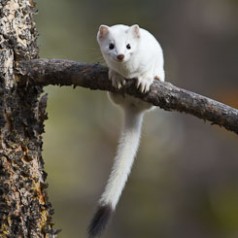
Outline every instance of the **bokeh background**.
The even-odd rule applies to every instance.
[[[238,238],[238,140],[237,135],[188,115],[157,109],[146,116],[143,131],[142,142],[133,170],[111,223],[103,237],[108,238],[145,238],[149,237],[176,238]],[[132,24],[137,23],[152,32],[159,40],[164,50],[166,74],[166,80],[176,85],[196,92],[238,108],[238,0],[116,0],[112,1],[104,0],[42,0],[37,2],[39,12],[36,18],[39,35],[40,56],[46,58],[65,58],[90,63],[103,62],[95,37],[99,24],[113,25],[117,23]],[[63,229],[58,237],[69,238],[86,237],[87,226],[96,206],[97,201],[105,185],[112,164],[120,129],[120,114],[110,103],[105,92],[79,88],[53,86],[45,88],[49,98],[47,111],[50,119],[46,121],[44,140],[44,154],[45,166],[48,173],[49,195],[55,209],[54,221],[55,227]]]

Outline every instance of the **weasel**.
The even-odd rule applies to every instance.
[[[136,80],[137,89],[143,93],[148,92],[154,80],[164,81],[165,74],[164,71],[164,62],[162,49],[159,43],[151,33],[144,29],[140,28],[137,24],[130,26],[120,24],[112,26],[100,25],[97,35],[97,41],[100,47],[101,52],[109,69],[109,77],[114,87],[119,89],[125,85],[128,80]],[[109,93],[109,97],[114,104],[121,107],[124,117],[124,123],[122,129],[118,147],[112,170],[105,189],[99,201],[98,208],[92,220],[88,230],[90,238],[99,236],[105,228],[112,213],[115,209],[122,192],[125,185],[138,149],[140,141],[140,137],[144,113],[152,108],[150,104],[128,95],[122,95],[118,93]]]

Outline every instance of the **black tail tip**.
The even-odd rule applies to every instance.
[[[111,215],[113,211],[111,205],[102,205],[104,206],[99,206],[89,226],[88,230],[89,238],[99,237],[105,228],[110,219]]]

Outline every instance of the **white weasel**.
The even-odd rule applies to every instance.
[[[119,89],[125,85],[127,80],[137,80],[137,88],[143,93],[148,92],[152,83],[155,79],[163,81],[165,76],[164,71],[164,64],[163,53],[160,45],[153,35],[146,30],[141,28],[137,25],[128,26],[126,25],[115,25],[110,27],[105,25],[100,25],[97,36],[97,40],[104,58],[109,69],[109,77],[114,87]],[[105,227],[109,219],[111,214],[115,209],[130,172],[140,142],[140,138],[143,116],[145,112],[151,109],[151,105],[128,95],[122,95],[118,93],[110,93],[109,96],[113,103],[120,106],[124,115],[124,122],[117,152],[114,162],[113,168],[108,181],[104,192],[99,201],[98,209],[89,227],[89,237],[95,237],[99,235]]]

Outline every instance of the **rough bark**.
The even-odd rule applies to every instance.
[[[238,134],[238,110],[216,101],[190,91],[179,88],[167,82],[163,82],[155,81],[152,86],[151,90],[148,94],[144,95],[138,92],[135,88],[135,81],[131,80],[129,81],[127,86],[119,91],[122,93],[127,93],[167,110],[173,110],[191,114],[203,120],[209,121],[213,124],[215,124],[225,128]],[[62,86],[67,85],[80,86],[92,89],[106,90],[116,92],[115,88],[112,87],[110,80],[108,80],[108,69],[98,64],[83,64],[78,62],[67,60],[60,60],[54,59],[50,60],[46,59],[37,59],[37,60],[17,62],[16,71],[19,78],[18,82],[23,85],[30,83],[43,86],[50,85],[57,85]]]
[[[51,204],[48,201],[46,190],[47,185],[45,181],[46,177],[43,167],[43,162],[41,154],[42,146],[42,140],[41,135],[44,131],[44,127],[43,122],[46,116],[45,112],[46,100],[45,96],[38,100],[42,90],[42,86],[38,85],[18,85],[13,69],[14,64],[21,60],[30,60],[38,57],[38,49],[36,43],[37,34],[33,18],[35,3],[31,0],[2,0],[0,3],[0,76],[0,237],[6,238],[23,237],[35,238],[44,237],[55,237],[55,232],[52,228],[51,218],[52,212]]]

